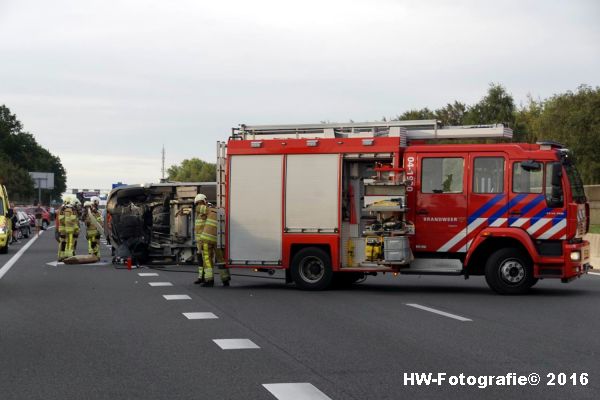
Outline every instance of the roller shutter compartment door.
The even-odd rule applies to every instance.
[[[282,177],[283,155],[238,155],[230,157],[229,226],[229,257],[233,264],[258,262],[279,263],[281,259],[282,221]]]

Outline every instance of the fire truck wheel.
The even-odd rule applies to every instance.
[[[526,292],[538,281],[534,277],[531,262],[527,256],[521,250],[510,248],[504,248],[493,253],[486,263],[485,273],[486,281],[491,288],[498,293],[503,294],[521,294]]]
[[[330,258],[328,254],[320,248],[312,247],[308,247],[301,250],[294,256],[290,271],[293,279],[298,288],[305,290],[325,290],[331,283],[333,275]]]

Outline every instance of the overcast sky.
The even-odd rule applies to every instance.
[[[524,102],[528,93],[541,98],[576,88],[581,83],[600,85],[600,1],[482,1],[324,0],[280,1],[176,0],[170,1],[130,0],[0,0],[0,104],[6,104],[41,144],[60,157],[68,172],[68,188],[109,188],[112,182],[141,183],[160,179],[161,147],[165,144],[168,166],[191,156],[214,162],[216,141],[227,139],[231,128],[241,123],[256,124],[363,121],[395,116],[408,109],[441,106],[456,99],[471,104],[483,97],[491,81],[503,84],[518,102]]]

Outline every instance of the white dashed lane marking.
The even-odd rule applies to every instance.
[[[150,282],[148,283],[150,286],[157,287],[172,286],[174,285],[170,282]]]
[[[138,273],[138,275],[142,277],[159,276],[158,273]]]
[[[405,304],[408,306],[416,308],[433,313],[444,316],[450,318],[458,320],[462,322],[469,322],[473,320],[461,316],[449,313],[432,308],[424,306],[417,304]]]
[[[163,297],[167,300],[191,300],[191,297],[187,295],[182,295],[177,294],[173,295],[163,295]]]
[[[331,400],[331,398],[326,395],[310,383],[277,383],[273,384],[263,384],[263,387],[279,400]]]
[[[225,350],[248,349],[257,349],[261,348],[249,339],[212,339],[221,349]]]
[[[216,315],[211,312],[189,312],[187,313],[183,313],[183,314],[186,318],[191,320],[202,319],[219,319]]]

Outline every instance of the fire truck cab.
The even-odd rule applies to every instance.
[[[217,200],[221,213],[219,244],[225,251],[227,267],[250,268],[261,271],[285,269],[287,279],[302,289],[321,290],[333,283],[353,283],[368,274],[387,273],[430,275],[484,275],[489,286],[500,294],[524,293],[541,278],[557,278],[567,282],[586,273],[589,268],[589,243],[582,239],[588,228],[589,212],[582,184],[569,151],[557,143],[519,144],[509,142],[513,131],[501,125],[443,127],[435,120],[366,123],[266,126],[242,126],[233,129],[230,140],[218,144]],[[485,139],[499,138],[505,143],[483,144],[435,144],[440,141]]]

